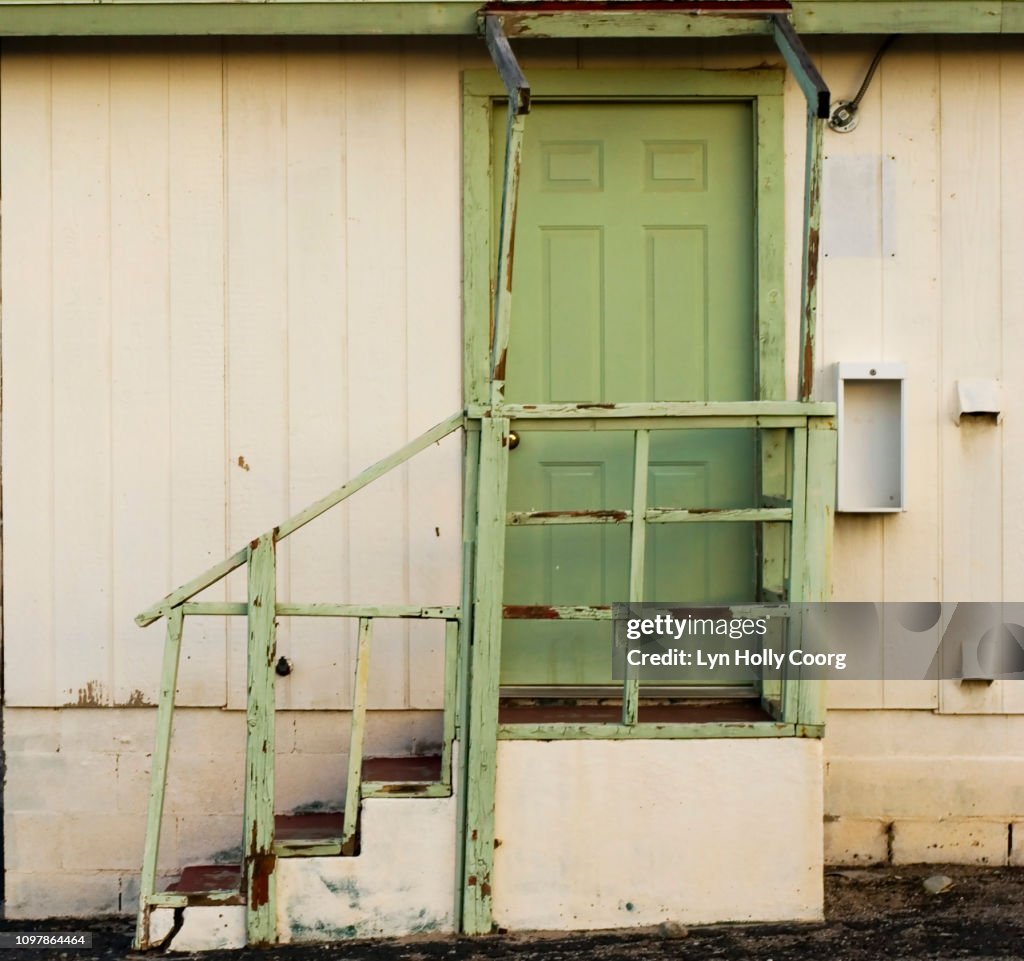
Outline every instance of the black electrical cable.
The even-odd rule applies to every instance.
[[[879,48],[874,57],[866,75],[856,95],[850,103],[854,108],[858,107],[860,102],[867,90],[881,60],[887,50],[898,37],[899,35],[894,34],[888,36]]]
[[[852,100],[838,104],[829,119],[829,125],[834,131],[845,132],[852,130],[856,125],[856,116],[858,112],[860,102],[867,91],[881,60],[885,53],[899,35],[894,34],[888,36],[878,49],[856,95]]]

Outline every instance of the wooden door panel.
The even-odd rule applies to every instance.
[[[754,236],[752,112],[744,103],[537,103],[527,125],[518,213],[506,398],[519,404],[752,399],[755,395],[753,293]],[[505,604],[592,605],[624,600],[628,593],[629,526],[511,528],[507,538]],[[520,427],[521,445],[510,454],[509,510],[626,510],[632,503],[632,434],[628,432],[552,433]],[[686,524],[649,528],[645,596],[659,600],[748,600],[753,596],[754,544],[750,525]],[[756,480],[753,431],[654,431],[648,493],[650,506],[697,508],[753,505]],[[506,621],[503,636],[502,684],[592,684],[610,682],[610,635],[606,623]],[[497,124],[495,156],[500,156],[503,127]]]

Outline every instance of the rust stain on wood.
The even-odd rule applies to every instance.
[[[558,610],[553,607],[537,605],[538,606],[505,606],[503,609],[504,617],[508,619],[530,619],[545,620],[560,619],[560,614]]]
[[[505,377],[505,373],[507,357],[507,348],[503,348],[495,364],[493,376],[495,380],[503,381]]]
[[[598,519],[609,519],[617,521],[625,521],[628,516],[628,512],[621,510],[569,510],[565,511],[550,511],[530,512],[530,516],[534,518],[583,517],[588,517]]]
[[[272,853],[260,848],[257,833],[257,825],[254,821],[252,826],[247,860],[249,867],[249,878],[248,893],[250,904],[250,909],[254,911],[269,903],[269,896],[270,878],[275,868],[276,858]]]

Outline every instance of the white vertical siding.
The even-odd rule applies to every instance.
[[[354,463],[371,463],[398,446],[407,433],[406,379],[408,352],[406,337],[405,233],[406,187],[404,62],[395,45],[380,40],[354,44],[346,59],[348,159],[347,195],[348,227],[347,274],[367,281],[348,289],[348,403],[362,412],[349,426],[349,453]],[[392,602],[404,595],[408,581],[408,567],[401,562],[407,548],[406,472],[400,468],[364,492],[350,507],[349,554],[361,559],[350,567],[349,587],[353,597],[381,596],[381,601]],[[374,665],[401,660],[407,651],[407,633],[403,624],[381,623],[375,627]],[[409,680],[403,672],[373,670],[370,687],[373,701],[392,707],[405,703]],[[352,375],[357,371],[370,375],[357,381]],[[389,572],[382,583],[381,571]]]
[[[1024,241],[1024,178],[1020,175],[1024,158],[1024,128],[1020,118],[1024,116],[1024,56],[1019,51],[1015,56],[1003,55],[1000,66],[1000,182],[1002,194],[1001,243],[1000,255],[1002,304],[1003,405],[1007,415],[1002,426],[1002,474],[1003,482],[1002,527],[1002,592],[1004,600],[1019,601],[1024,594],[1024,419],[1014,413],[1024,410],[1024,382],[1020,359],[1024,357],[1024,270],[1020,269]],[[1024,714],[1024,684],[1003,684],[1003,710]]]
[[[168,437],[171,375],[169,294],[169,66],[166,56],[152,57],[144,50],[111,59],[103,72],[109,77],[106,104],[97,96],[97,107],[109,117],[109,138],[98,156],[99,175],[109,183],[109,262],[96,271],[109,280],[109,383],[111,538],[109,565],[113,645],[111,663],[112,699],[121,704],[142,695],[159,669],[159,646],[149,643],[140,645],[133,610],[138,574],[150,566],[153,553],[159,552],[158,568],[166,575],[171,551],[171,453]],[[147,518],[148,537],[138,537],[138,518]],[[90,664],[71,660],[68,667],[77,672]],[[83,326],[90,327],[93,320],[83,318]]]
[[[406,420],[414,432],[443,419],[461,402],[462,343],[461,330],[461,218],[461,182],[446,172],[461,169],[461,86],[458,71],[432,53],[434,44],[410,41],[405,50],[405,152],[407,159],[404,221],[406,253],[405,318],[408,359],[406,366]],[[409,599],[424,604],[438,597],[458,598],[461,587],[458,566],[450,563],[456,545],[461,544],[461,496],[451,497],[451,480],[459,454],[457,442],[451,437],[442,447],[427,451],[408,464]],[[412,707],[439,707],[443,691],[435,664],[443,637],[438,625],[430,630],[419,626],[410,629],[408,698]],[[436,248],[449,252],[441,263],[435,255]]]
[[[856,132],[844,135],[826,132],[823,149],[823,210],[818,322],[820,356],[827,361],[825,370],[819,374],[818,395],[832,398],[830,359],[867,360],[884,356],[882,293],[883,264],[881,235],[882,112],[880,108],[880,83],[875,83],[864,98]],[[833,574],[838,596],[850,600],[875,600],[884,596],[883,521],[880,517],[859,517],[851,523],[842,514],[837,518],[836,535],[845,548],[835,552]],[[837,96],[850,95],[859,87],[866,64],[863,45],[843,40],[823,53],[818,66]],[[832,706],[857,706],[867,701],[881,701],[882,681],[878,679],[834,686],[830,696]]]
[[[160,628],[139,632],[130,622],[135,611],[454,410],[460,404],[460,68],[488,63],[478,42],[327,40],[6,45],[0,71],[3,197],[5,618],[6,696],[12,706],[152,700],[158,672]],[[891,518],[839,517],[836,529],[836,597],[890,599],[1016,599],[1024,565],[1023,429],[1012,415],[1024,392],[1012,362],[1024,345],[1021,192],[1024,53],[1007,40],[901,39],[887,55],[863,104],[859,129],[824,140],[830,175],[859,164],[869,172],[858,248],[833,244],[849,225],[826,213],[820,289],[821,395],[828,396],[827,367],[837,360],[901,359],[908,365],[908,512]],[[458,443],[447,442],[295,537],[281,552],[280,592],[295,599],[456,602],[460,529]],[[528,67],[736,66],[780,60],[757,42],[523,45]],[[282,624],[280,644],[296,669],[281,685],[282,707],[344,707],[351,656],[340,624]],[[244,627],[209,620],[189,625],[182,688],[188,704],[243,704]],[[378,707],[435,706],[439,636],[381,627],[372,690]],[[886,683],[834,691],[835,705],[1021,711],[1021,694],[998,684],[968,703],[953,687]],[[788,373],[795,384],[803,141],[803,100],[791,82],[786,100]],[[1007,418],[1001,428],[951,424],[954,382],[965,375],[1002,377]],[[815,40],[812,51],[838,100],[856,91],[876,46],[872,40]],[[209,596],[241,598],[245,580],[237,576]]]
[[[255,530],[267,530],[288,513],[288,411],[287,222],[285,62],[281,48],[260,44],[252,51],[243,43],[230,50],[224,66],[226,219],[226,363],[228,386],[227,442],[228,446],[229,535],[231,544],[245,543]],[[246,697],[246,625],[240,618],[231,621],[228,667],[228,707],[243,707]],[[288,575],[288,551],[278,550],[279,581]],[[287,647],[288,624],[282,622],[279,630],[283,647]],[[237,578],[238,596],[244,597],[244,582]]]
[[[941,138],[942,289],[940,383],[953,388],[958,377],[1001,377],[1001,269],[999,246],[1001,211],[1000,178],[1001,123],[999,89],[1000,57],[981,55],[983,50],[968,42],[948,41],[940,72]],[[957,427],[950,416],[950,390],[939,394],[939,432],[942,520],[942,582],[945,596],[965,600],[1002,600],[1001,516],[1002,512],[1002,433],[987,423],[975,424],[967,420]],[[940,683],[941,709],[999,709],[1003,685],[964,691],[956,681]]]
[[[209,41],[171,50],[168,57],[169,199],[169,241],[168,286],[170,326],[170,393],[168,437],[171,493],[168,509],[171,527],[169,584],[179,585],[222,556],[228,542],[225,503],[226,437],[225,322],[225,246],[223,229],[225,204],[221,50],[218,41]],[[196,619],[188,624],[181,668],[181,687],[193,704],[224,704],[226,695],[226,625],[221,619]],[[158,669],[155,663],[136,685],[146,691]],[[155,646],[151,640],[134,630],[132,640],[136,648]],[[208,593],[220,599],[226,596],[221,586]],[[144,571],[159,562],[152,553]],[[145,589],[156,586],[151,576]]]
[[[3,521],[5,560],[3,573],[6,680],[6,700],[16,697],[23,703],[53,704],[56,654],[54,596],[55,577],[53,421],[54,417],[53,290],[51,271],[53,247],[53,205],[51,153],[52,72],[50,55],[33,49],[20,56],[5,55],[0,60],[0,168],[3,178],[3,238],[19,237],[18,243],[4,243],[2,252],[3,348]],[[24,149],[9,149],[16,140]]]
[[[1019,528],[1021,436],[1012,415],[1022,387],[1011,359],[1021,335],[1019,273],[1013,265],[1021,251],[1018,172],[1024,159],[1024,145],[1015,122],[1023,89],[1024,53],[1013,42],[902,38],[887,55],[862,106],[860,127],[849,135],[826,134],[827,164],[835,164],[846,152],[878,159],[879,191],[866,199],[865,219],[877,218],[880,249],[857,256],[826,257],[821,270],[824,364],[842,360],[900,360],[907,365],[908,512],[892,517],[838,516],[836,527],[835,596],[842,599],[905,600],[1020,600],[1021,549],[1012,533]],[[1020,711],[1024,704],[1012,683],[965,689],[955,682],[927,683],[837,685],[830,694],[831,707],[937,708],[952,712]],[[1002,426],[952,422],[956,380],[976,376],[1002,379],[1007,418]],[[875,45],[855,42],[845,50],[831,45],[822,60],[836,98],[849,97],[858,87]],[[826,214],[825,250],[830,231],[843,232],[844,225]]]
[[[112,395],[110,129],[110,58],[83,51],[53,55],[52,66],[50,161],[52,165],[51,324],[54,404],[50,441],[53,451],[53,587],[56,690],[63,701],[100,701],[111,696],[113,659]],[[159,520],[152,539],[161,548]],[[9,694],[16,696],[16,676]]]
[[[349,409],[346,337],[347,255],[346,204],[346,80],[338,43],[289,45],[285,53],[287,137],[287,169],[288,427],[290,448],[289,511],[303,508],[348,476],[348,450],[343,437]],[[280,684],[282,704],[317,707],[340,705],[339,690],[348,691],[342,680],[349,677],[348,645],[342,642],[344,628],[335,622],[291,622],[288,636],[280,639],[281,650],[295,665],[296,674]],[[334,511],[291,539],[289,592],[295,600],[338,598],[345,596],[351,553],[346,549],[347,522],[344,510]]]
[[[940,597],[940,503],[938,486],[929,480],[938,475],[939,373],[936,361],[941,343],[941,292],[939,272],[935,268],[940,250],[939,57],[931,40],[905,42],[889,55],[900,59],[882,65],[876,104],[883,121],[879,150],[888,175],[882,181],[882,306],[884,356],[899,358],[906,366],[908,380],[906,458],[913,484],[914,510],[890,520],[890,530],[882,530],[881,566],[884,573],[884,597],[897,600],[930,599]],[[937,687],[930,683],[886,681],[882,693],[886,708],[933,708],[937,703]]]
[[[140,608],[457,409],[461,394],[459,77],[453,50],[320,41],[89,45],[5,51],[3,63],[4,279],[4,436],[7,704],[16,705],[152,702],[159,673],[161,628],[139,631],[131,619]],[[454,439],[298,535],[280,551],[279,591],[297,600],[457,603],[461,529],[458,443]],[[280,643],[296,670],[281,686],[282,707],[343,707],[349,702],[346,631],[336,623],[281,624]],[[244,705],[244,625],[195,618],[186,634],[181,700],[194,704]],[[439,636],[382,626],[373,662],[376,706],[438,706]],[[244,579],[237,576],[208,597],[243,597]]]

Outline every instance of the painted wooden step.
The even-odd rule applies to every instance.
[[[430,793],[442,784],[442,760],[440,755],[406,756],[365,758],[363,765],[363,796],[413,796]],[[280,857],[312,857],[337,856],[341,854],[344,814],[340,810],[299,814],[276,815],[274,853]],[[167,887],[166,892],[188,895],[189,903],[243,903],[240,888],[241,869],[239,865],[197,865],[186,867],[179,879]]]
[[[167,886],[166,893],[186,895],[190,904],[244,904],[244,898],[240,892],[241,886],[241,866],[236,864],[215,864],[211,865],[193,865],[184,868],[179,878]]]
[[[336,856],[341,854],[344,819],[344,812],[318,812],[305,814],[275,815],[275,830],[274,853],[280,857]]]
[[[278,857],[275,864],[276,922],[273,938],[282,943],[336,939],[395,937],[428,931],[447,933],[454,931],[453,917],[457,811],[457,797],[366,798],[362,801],[360,830],[362,849],[359,857]],[[173,887],[175,892],[161,891],[150,915],[151,941],[176,953],[243,947],[246,942],[246,906],[239,894],[239,866],[219,864],[191,867]],[[321,841],[335,831],[340,820],[337,811],[278,817],[275,824],[282,840],[299,840],[314,833]],[[231,901],[217,901],[209,896],[221,892],[227,883]]]
[[[442,784],[442,759],[440,755],[423,755],[421,756],[371,757],[364,760],[362,769],[363,785],[362,796],[399,795],[413,795],[431,793],[429,789]]]

